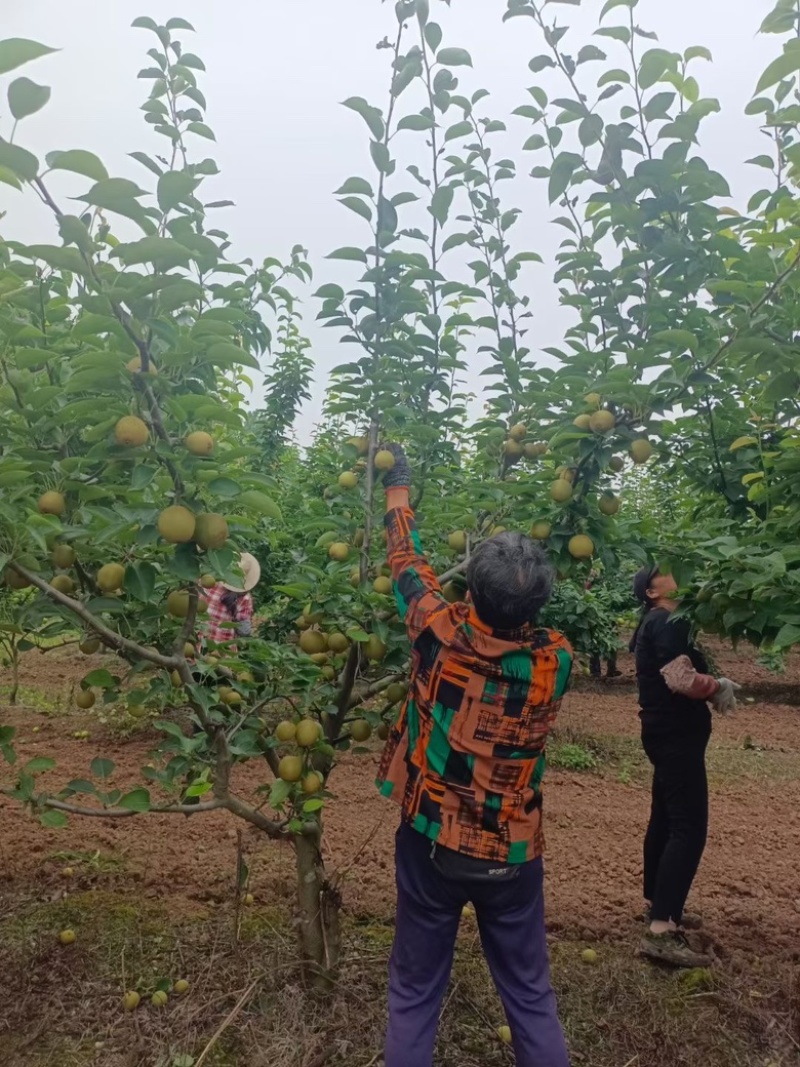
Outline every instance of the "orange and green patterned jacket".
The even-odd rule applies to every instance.
[[[448,603],[422,550],[407,495],[400,496],[406,503],[387,512],[388,550],[398,605],[412,643],[412,674],[408,698],[388,739],[377,782],[382,793],[400,803],[406,822],[442,846],[481,859],[517,864],[537,858],[543,851],[541,782],[545,767],[545,745],[571,674],[573,653],[562,634],[529,626],[515,632],[494,632],[480,621],[471,605]],[[389,498],[397,502],[397,489]]]

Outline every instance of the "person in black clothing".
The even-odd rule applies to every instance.
[[[682,930],[701,926],[699,918],[683,911],[704,851],[708,826],[708,791],[705,754],[712,727],[709,699],[715,710],[725,714],[736,707],[735,691],[740,687],[728,679],[711,677],[705,657],[693,643],[689,620],[671,616],[677,607],[675,579],[653,567],[639,571],[634,580],[634,594],[642,605],[642,617],[631,643],[631,651],[635,653],[643,747],[653,767],[652,808],[644,845],[644,894],[648,909],[649,928],[640,945],[640,956],[682,967],[708,966],[710,958],[691,949]]]

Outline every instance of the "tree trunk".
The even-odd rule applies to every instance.
[[[305,983],[309,989],[321,994],[329,994],[333,988],[340,959],[340,914],[341,898],[338,890],[327,881],[321,851],[321,827],[319,823],[308,821],[302,832],[294,835],[298,883],[299,931]]]

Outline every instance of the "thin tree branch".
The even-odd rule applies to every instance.
[[[161,805],[153,806],[143,813],[122,808],[99,808],[85,807],[58,800],[54,798],[47,798],[41,802],[45,807],[76,815],[87,817],[120,819],[148,813],[161,814],[175,814],[192,815],[204,812],[223,809],[227,808],[227,802],[217,798],[213,800],[192,805],[180,804]],[[2,791],[8,793],[7,789]]]
[[[121,636],[101,622],[90,612],[82,602],[77,601],[55,589],[37,574],[22,566],[17,562],[11,562],[8,566],[53,601],[68,610],[80,619],[91,629],[101,637],[108,646],[169,670],[180,670],[185,661],[181,657],[164,655]]]

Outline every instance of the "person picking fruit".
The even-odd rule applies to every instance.
[[[634,579],[634,595],[642,606],[642,618],[630,644],[635,655],[639,693],[642,745],[653,767],[651,814],[644,844],[644,892],[649,929],[640,943],[639,954],[650,960],[688,968],[709,966],[711,958],[692,949],[683,930],[701,927],[699,917],[683,911],[705,848],[708,826],[708,789],[705,755],[713,724],[708,700],[716,711],[727,714],[735,709],[737,684],[728,679],[710,677],[707,661],[693,641],[689,620],[672,615],[678,606],[676,580],[656,567],[639,570]]]
[[[253,599],[251,593],[260,580],[261,571],[258,561],[249,553],[243,553],[239,560],[239,566],[242,573],[241,585],[218,583],[209,589],[201,591],[208,610],[204,620],[203,635],[206,639],[218,644],[229,642],[235,637],[249,637],[252,633],[252,621],[254,610]]]
[[[467,568],[469,603],[448,603],[422,550],[409,501],[410,467],[401,446],[387,445],[396,460],[386,474],[388,554],[398,606],[413,648],[410,690],[382,757],[378,782],[381,792],[401,805],[402,816],[396,839],[397,917],[390,969],[385,1067],[430,1067],[441,1007],[447,987],[462,909],[469,901],[474,905],[485,954],[506,1012],[518,1067],[568,1067],[569,1061],[550,978],[544,919],[542,801],[545,744],[571,675],[573,652],[563,635],[535,626],[538,613],[551,596],[555,574],[543,549],[528,537],[504,531],[475,548]]]

